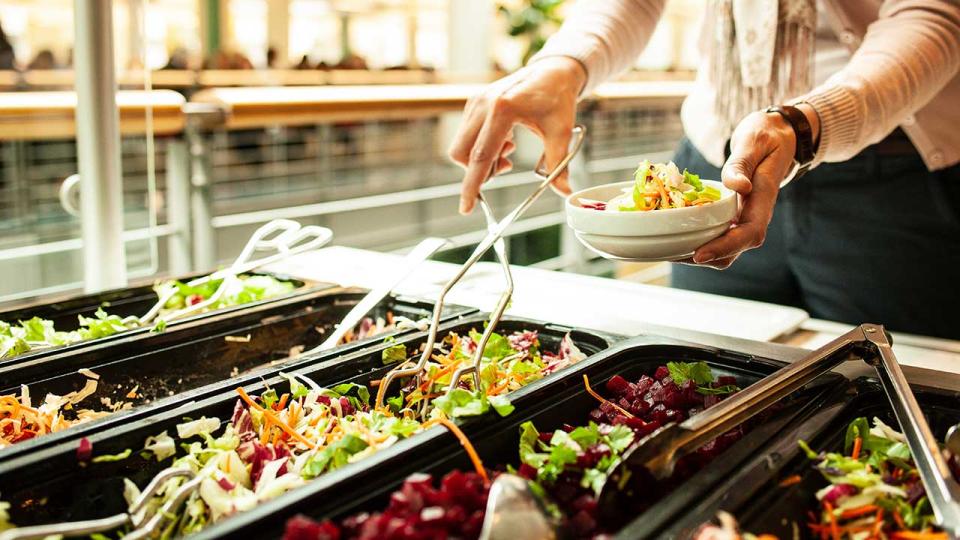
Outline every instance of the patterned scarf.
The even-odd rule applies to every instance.
[[[816,24],[816,0],[708,0],[707,22],[705,38],[713,41],[708,46],[710,63],[709,78],[716,91],[716,110],[728,124],[727,128],[730,132],[741,119],[749,113],[803,94],[811,88],[813,77],[813,58]]]

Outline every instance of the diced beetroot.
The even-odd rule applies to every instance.
[[[328,520],[320,522],[316,522],[302,515],[297,515],[287,521],[283,540],[339,540],[341,537],[340,529],[333,523]]]
[[[654,378],[661,381],[670,377],[670,373],[668,368],[664,365],[657,367],[654,376]]]
[[[611,379],[607,381],[606,386],[607,391],[614,395],[618,396],[627,393],[630,389],[630,384],[626,379],[619,375],[614,375]]]
[[[528,479],[534,479],[537,473],[537,469],[525,463],[521,463],[521,464],[517,471],[517,474],[522,477]]]
[[[568,433],[572,432],[576,429],[573,425],[566,423],[564,423],[561,427],[562,430]]]
[[[720,376],[716,378],[716,382],[719,386],[736,385],[737,383],[736,377],[732,376]]]
[[[637,388],[636,391],[642,395],[649,391],[655,382],[654,379],[647,375],[643,375],[636,384]]]
[[[543,442],[548,443],[551,441],[553,434],[552,432],[541,432],[543,433],[539,433],[539,440]]]

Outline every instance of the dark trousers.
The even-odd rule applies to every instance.
[[[848,162],[823,164],[781,190],[764,245],[741,255],[729,269],[723,271],[678,264],[673,265],[672,283],[674,287],[800,307],[813,317],[855,324],[866,322],[885,324],[889,330],[960,339],[960,166],[929,173],[917,153],[886,151],[883,143],[866,149]],[[678,166],[699,173],[703,178],[720,179],[720,170],[708,164],[699,152],[684,138],[674,158]]]

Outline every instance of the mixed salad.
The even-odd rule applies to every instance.
[[[452,377],[459,368],[472,364],[482,334],[474,330],[463,336],[451,333],[438,343],[426,366],[425,375],[418,380],[411,377],[397,395],[386,400],[394,411],[409,410],[429,411],[433,417],[440,414],[449,418],[482,415],[492,408],[502,415],[507,415],[514,409],[505,395],[558,370],[587,358],[575,345],[569,334],[564,337],[556,353],[541,352],[539,337],[536,331],[517,332],[508,336],[493,333],[489,339],[481,359],[479,375],[480,388],[475,388],[472,378],[465,377],[450,391]],[[419,351],[408,351],[404,345],[398,344],[384,350],[383,359],[385,364],[410,360],[411,365],[420,357]]]
[[[845,437],[843,452],[816,452],[801,440],[799,445],[828,484],[816,493],[817,512],[809,512],[810,520],[805,526],[813,538],[863,540],[870,538],[886,538],[894,540],[947,540],[947,534],[936,530],[933,513],[904,436],[876,417],[871,423],[862,416],[849,424]],[[731,534],[739,534],[735,520],[730,515],[721,515],[720,525],[705,525],[698,534],[698,540],[718,540],[735,537]],[[780,483],[785,487],[801,482],[798,475]],[[776,539],[771,534],[757,538]]]
[[[720,200],[721,192],[717,188],[703,184],[698,175],[691,173],[685,169],[682,174],[674,163],[653,163],[646,160],[641,162],[634,174],[635,181],[632,186],[624,189],[622,194],[608,201],[601,201],[582,198],[578,199],[583,208],[605,211],[623,212],[659,210],[704,205]]]
[[[644,376],[634,383],[616,375],[605,384],[609,399],[602,397],[592,389],[586,376],[584,382],[588,392],[600,401],[600,406],[589,413],[589,421],[577,427],[567,424],[552,432],[540,432],[530,421],[520,425],[519,466],[507,469],[530,480],[532,488],[546,497],[571,538],[595,538],[609,532],[598,518],[597,497],[604,482],[620,457],[632,444],[662,425],[684,418],[716,403],[738,390],[735,379],[725,377],[715,378],[706,363],[671,363],[657,369],[654,377]],[[288,520],[285,540],[304,540],[477,538],[482,524],[489,484],[487,471],[476,458],[476,472],[451,471],[436,488],[430,475],[414,474],[389,499],[389,506],[382,512],[357,514],[338,521],[314,521],[301,515]],[[696,459],[702,462],[718,455],[721,449],[741,436],[738,430],[725,435],[701,449]],[[650,490],[662,495],[661,486],[650,486]],[[477,454],[468,446],[468,453]]]
[[[102,398],[99,409],[81,408],[81,402],[96,392],[100,377],[88,369],[81,369],[80,374],[86,377],[86,384],[81,390],[62,396],[50,393],[46,395],[41,405],[33,408],[28,386],[23,386],[19,396],[12,394],[0,395],[0,448],[64,429],[123,410],[133,408],[133,401],[114,402],[108,398]],[[423,328],[425,321],[414,321],[388,311],[385,317],[365,317],[355,329],[345,335],[340,344],[349,343],[390,331],[411,328]],[[125,397],[131,401],[140,397],[135,386]],[[294,356],[303,350],[304,346],[296,346],[292,352]]]
[[[176,537],[196,532],[224,517],[253,508],[258,503],[276,497],[323,474],[361,459],[435,425],[443,425],[457,434],[468,448],[469,444],[450,419],[480,414],[493,407],[501,414],[510,414],[512,407],[504,395],[511,390],[585,357],[567,336],[557,354],[540,353],[537,332],[518,332],[509,336],[495,334],[485,350],[485,366],[500,360],[504,367],[484,369],[496,375],[511,370],[524,374],[506,384],[491,386],[485,383],[480,391],[466,390],[445,402],[432,394],[445,383],[437,372],[461,360],[459,356],[470,350],[476,331],[464,336],[452,333],[436,346],[435,365],[429,384],[417,386],[426,413],[415,411],[416,400],[407,400],[408,394],[398,394],[382,410],[370,406],[371,389],[352,382],[325,389],[306,377],[286,375],[290,390],[282,394],[271,388],[254,397],[239,388],[238,397],[231,419],[208,418],[190,419],[176,427],[176,433],[164,432],[146,439],[141,455],[144,459],[173,460],[160,474],[173,470],[188,470],[201,478],[199,486],[179,508],[165,517],[164,537]],[[176,490],[189,479],[175,478],[166,481],[162,490],[149,502],[148,513],[173,500]],[[91,447],[82,443],[77,455],[83,461],[112,461],[132,456],[134,448],[113,456],[94,456]],[[383,364],[411,361],[402,345],[395,345],[382,352]],[[124,495],[129,503],[140,495],[139,488],[128,479]]]
[[[34,350],[62,346],[109,336],[124,331],[144,326],[137,316],[122,317],[110,314],[100,307],[92,317],[78,316],[78,327],[74,330],[56,329],[52,321],[36,317],[26,321],[8,322],[0,321],[0,359],[11,358]],[[228,282],[225,290],[216,302],[206,307],[205,311],[244,304],[286,294],[297,288],[293,282],[280,280],[266,275],[241,275],[239,279]],[[177,291],[164,305],[154,329],[161,332],[165,326],[163,316],[177,310],[200,303],[212,297],[223,281],[216,280],[194,287],[180,281],[172,280],[159,283],[153,288],[160,298],[169,292]]]
[[[13,444],[51,433],[63,430],[78,424],[92,420],[132,406],[129,402],[105,403],[103,411],[77,407],[81,402],[97,390],[99,377],[88,370],[83,370],[87,377],[84,387],[77,391],[61,396],[49,393],[39,405],[34,406],[28,388],[23,385],[20,395],[0,395],[0,449]]]

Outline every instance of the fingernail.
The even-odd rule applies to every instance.
[[[459,211],[461,215],[468,215],[470,212],[470,210],[468,202],[466,199],[460,199]]]
[[[703,263],[708,262],[714,259],[715,255],[709,252],[705,252],[701,253],[696,253],[694,256],[694,261],[698,263]]]

